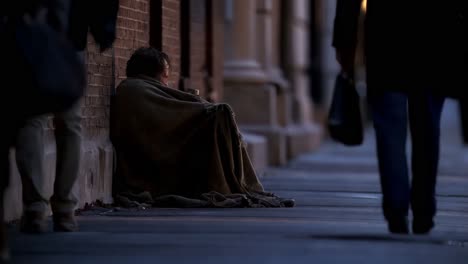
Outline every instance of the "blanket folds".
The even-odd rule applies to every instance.
[[[293,206],[294,202],[265,192],[253,168],[237,127],[232,109],[226,104],[212,104],[197,96],[166,87],[156,80],[145,77],[125,79],[119,86],[111,107],[111,140],[115,147],[117,156],[117,169],[114,178],[114,197],[122,197],[122,194],[148,192],[154,197],[153,205],[160,207],[280,207]]]

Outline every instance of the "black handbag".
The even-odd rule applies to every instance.
[[[328,118],[328,127],[331,138],[336,141],[348,146],[356,146],[362,144],[364,136],[360,107],[360,99],[355,87],[353,80],[341,72],[336,78],[332,100]]]

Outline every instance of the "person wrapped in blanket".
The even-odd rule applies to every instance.
[[[269,193],[265,192],[253,168],[235,121],[233,112],[229,105],[211,103],[193,94],[173,89],[168,87],[171,68],[168,55],[153,48],[144,47],[137,50],[127,63],[126,78],[117,88],[116,94],[111,103],[111,140],[116,150],[117,162],[113,185],[113,192],[116,203],[125,206],[134,203],[146,203],[156,207],[294,207],[294,200],[281,198]]]

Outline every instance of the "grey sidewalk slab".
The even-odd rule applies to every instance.
[[[10,239],[14,263],[72,264],[77,263],[134,263],[180,263],[227,264],[234,263],[251,264],[340,263],[351,264],[358,263],[407,264],[419,263],[468,264],[468,150],[461,145],[456,119],[451,115],[456,109],[453,103],[449,102],[443,123],[443,138],[440,175],[437,189],[439,210],[436,219],[436,227],[429,236],[397,236],[388,234],[380,207],[381,197],[372,131],[367,135],[365,144],[357,148],[347,148],[328,142],[318,152],[302,155],[283,168],[269,168],[261,178],[264,188],[281,196],[296,199],[297,206],[293,208],[235,209],[187,209],[153,208],[141,211],[126,210],[86,212],[78,218],[81,229],[78,233],[49,233],[39,236],[20,234],[13,226],[10,231]]]

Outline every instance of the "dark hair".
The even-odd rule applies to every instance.
[[[127,77],[135,77],[139,75],[143,75],[155,78],[162,74],[166,66],[165,61],[170,65],[169,56],[163,52],[151,47],[142,47],[135,51],[127,63],[126,73]]]

